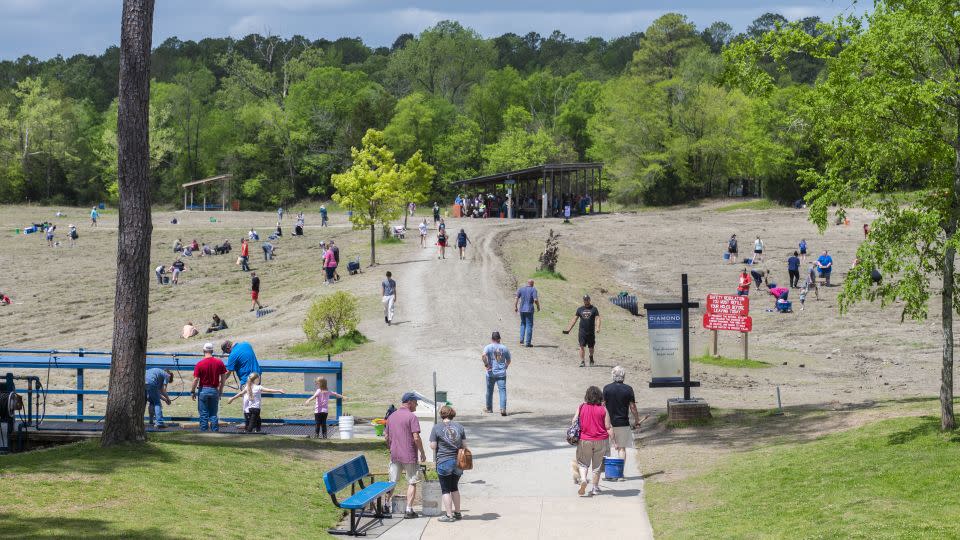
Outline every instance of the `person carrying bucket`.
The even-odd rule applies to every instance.
[[[625,377],[625,369],[621,366],[616,366],[611,370],[612,382],[604,387],[602,393],[605,406],[610,419],[613,446],[609,455],[621,460],[624,466],[628,448],[634,448],[633,429],[639,428],[640,419],[636,404],[634,391],[632,387],[624,383]],[[630,422],[631,412],[635,422]],[[623,481],[622,474],[616,480]],[[607,480],[613,479],[608,473]]]

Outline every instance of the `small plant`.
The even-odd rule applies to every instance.
[[[556,274],[556,265],[558,264],[559,236],[551,228],[546,241],[545,248],[539,258],[539,262],[538,271],[546,271],[552,274]]]
[[[309,341],[316,343],[329,345],[341,336],[354,332],[359,321],[359,307],[357,298],[353,295],[344,291],[339,291],[333,294],[323,297],[315,301],[309,310],[303,325],[304,331]]]

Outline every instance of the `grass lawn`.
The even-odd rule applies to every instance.
[[[939,433],[939,418],[926,416],[885,420],[802,444],[773,446],[733,455],[709,473],[674,482],[652,482],[647,485],[647,501],[656,536],[667,538],[960,538],[960,499],[956,495],[956,480],[960,475],[960,433]]]
[[[776,202],[765,199],[757,199],[731,204],[717,208],[716,211],[721,212],[725,212],[741,210],[766,210],[775,209],[781,207]]]
[[[0,482],[4,486],[5,500],[0,509],[0,535],[33,538],[107,537],[112,538],[189,538],[193,537],[246,538],[258,537],[287,538],[327,537],[326,530],[339,522],[340,515],[321,486],[324,471],[362,452],[376,474],[387,470],[387,453],[382,441],[322,441],[274,437],[221,436],[205,437],[192,434],[166,434],[152,437],[147,445],[101,449],[96,440],[0,458]]]
[[[729,358],[721,356],[717,357],[707,354],[696,357],[691,357],[692,362],[730,368],[768,368],[772,365],[765,362],[754,360],[745,360],[741,358]]]

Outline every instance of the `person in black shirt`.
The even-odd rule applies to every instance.
[[[254,311],[263,307],[259,301],[260,283],[260,278],[256,276],[256,272],[251,272],[251,290],[252,306],[250,311]]]
[[[562,331],[565,334],[569,334],[575,323],[579,320],[579,352],[581,360],[580,367],[585,367],[584,357],[585,355],[585,349],[589,348],[589,361],[591,366],[595,365],[594,358],[594,351],[596,338],[596,334],[600,334],[601,324],[599,310],[594,306],[591,305],[591,300],[589,295],[583,295],[583,305],[577,309],[574,317],[567,330]]]
[[[611,371],[613,383],[606,385],[603,389],[603,398],[611,421],[613,449],[616,453],[616,458],[625,459],[627,448],[633,448],[633,435],[631,427],[638,428],[640,421],[636,405],[634,391],[632,387],[624,383],[625,375],[625,368],[616,365]],[[631,412],[634,419],[634,423],[629,422]]]

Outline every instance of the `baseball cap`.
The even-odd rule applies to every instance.
[[[409,401],[418,401],[418,399],[415,393],[411,392],[408,392],[404,393],[401,399],[401,403],[405,403]]]
[[[204,344],[203,349],[206,353],[208,351],[213,353],[214,347],[213,343],[209,342],[208,342]]]
[[[584,294],[586,295],[583,295],[583,300],[589,300],[591,299],[589,295],[588,294]]]
[[[500,340],[501,338],[500,334],[498,331],[494,331],[492,334],[491,339],[496,340]]]

